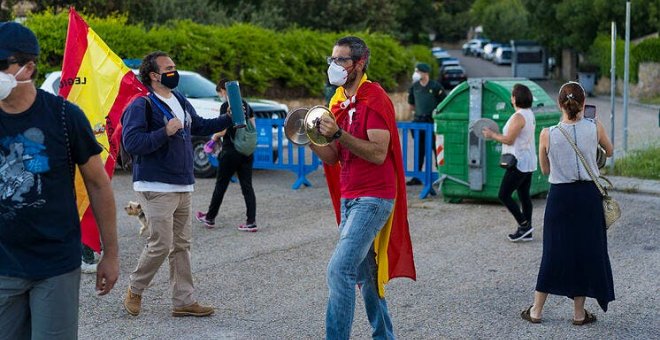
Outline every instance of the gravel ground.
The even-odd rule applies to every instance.
[[[630,338],[647,339],[660,337],[660,310],[658,301],[660,266],[658,227],[660,223],[660,196],[616,192],[612,195],[622,204],[623,217],[609,232],[610,256],[613,268],[616,298],[607,314],[602,312],[594,300],[587,299],[587,308],[599,317],[598,323],[582,327],[571,326],[572,300],[552,295],[548,300],[542,325],[532,325],[520,319],[519,312],[531,303],[542,250],[542,220],[546,200],[534,199],[534,242],[513,245],[505,238],[515,224],[502,205],[478,202],[445,203],[440,197],[418,200],[419,186],[408,190],[410,227],[416,259],[417,281],[397,278],[385,287],[396,334],[402,339],[511,338]],[[234,228],[244,220],[245,209],[238,184],[231,184],[214,231],[193,222],[193,272],[199,301],[216,306],[216,314],[208,318],[172,318],[167,267],[165,263],[143,297],[143,311],[138,317],[128,316],[121,304],[130,271],[135,267],[144,242],[138,235],[139,223],[120,208],[134,198],[129,174],[117,173],[113,181],[118,208],[121,257],[121,277],[115,289],[105,298],[94,295],[93,275],[83,275],[81,291],[80,339],[323,339],[326,297],[325,268],[337,238],[334,220],[322,172],[318,170],[309,176],[312,186],[293,191],[294,173],[255,170],[254,186],[257,193],[259,233],[242,233]],[[199,179],[193,201],[193,210],[205,210],[212,191],[215,179]],[[370,331],[359,293],[352,338],[368,339]]]

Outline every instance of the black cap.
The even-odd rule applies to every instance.
[[[0,22],[0,60],[4,60],[18,52],[34,55],[39,55],[39,45],[35,34],[28,28],[16,22]]]
[[[426,63],[421,63],[421,62],[416,64],[416,69],[421,72],[428,73],[430,73],[431,69],[430,65]]]

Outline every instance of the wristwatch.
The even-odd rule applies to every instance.
[[[340,138],[343,132],[344,131],[340,128],[339,128],[332,137],[333,140],[336,140]]]

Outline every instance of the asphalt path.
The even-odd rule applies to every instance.
[[[534,242],[511,244],[505,235],[513,231],[514,222],[501,204],[480,202],[446,203],[440,198],[417,199],[421,187],[408,187],[409,215],[418,280],[395,279],[385,288],[396,334],[402,339],[513,338],[657,338],[659,333],[660,305],[657,300],[660,257],[658,232],[660,196],[613,193],[623,207],[623,216],[608,234],[617,300],[611,303],[608,313],[603,313],[592,298],[587,300],[587,309],[597,314],[599,322],[585,327],[571,326],[572,302],[567,298],[550,296],[542,325],[532,325],[520,319],[519,313],[531,303],[542,250],[542,219],[545,199],[534,199]],[[167,262],[163,265],[144,295],[142,313],[136,317],[130,316],[121,308],[129,274],[136,265],[144,240],[138,236],[139,223],[120,209],[133,198],[130,175],[118,172],[113,181],[118,209],[121,275],[115,289],[105,297],[94,295],[93,275],[83,275],[81,292],[80,339],[323,339],[326,298],[325,268],[338,236],[322,172],[318,170],[309,176],[312,186],[293,191],[294,174],[280,171],[254,171],[254,185],[257,195],[259,232],[242,233],[234,228],[244,221],[245,208],[238,184],[230,184],[214,231],[193,222],[192,262],[197,294],[200,301],[217,307],[216,314],[208,318],[171,318],[169,275]],[[197,180],[192,209],[205,210],[211,195],[215,179]],[[352,338],[368,339],[370,332],[359,293]]]
[[[396,335],[401,339],[521,339],[537,338],[650,339],[660,337],[660,305],[658,301],[660,269],[659,196],[618,192],[612,194],[622,204],[623,216],[608,233],[609,251],[613,271],[616,299],[604,314],[593,299],[587,299],[586,308],[597,315],[598,323],[582,327],[571,326],[572,300],[550,295],[541,324],[532,325],[520,318],[520,312],[531,304],[542,251],[544,199],[534,199],[534,241],[520,244],[510,243],[505,236],[514,230],[514,220],[500,203],[468,201],[459,204],[446,204],[440,196],[419,200],[420,186],[408,188],[409,219],[417,270],[417,281],[397,278],[385,287]],[[143,298],[143,311],[138,317],[131,317],[123,310],[122,303],[130,273],[135,267],[145,240],[138,235],[139,222],[123,212],[123,205],[135,199],[129,174],[120,171],[113,180],[117,206],[122,275],[114,290],[104,298],[94,295],[94,275],[83,275],[81,289],[80,339],[323,339],[327,293],[325,269],[337,239],[336,226],[322,171],[318,170],[307,176],[313,186],[291,190],[296,175],[287,171],[254,171],[254,186],[257,196],[257,220],[260,230],[253,234],[235,230],[245,217],[245,208],[238,184],[230,184],[217,221],[217,229],[209,230],[193,221],[192,265],[198,300],[216,306],[216,314],[207,318],[175,318],[171,316],[170,289],[168,264],[164,263]],[[658,138],[652,107],[633,105],[635,126],[640,145]],[[510,77],[509,66],[496,66],[480,59],[458,55],[471,77]],[[193,197],[193,211],[207,209],[215,179],[198,179]],[[358,292],[352,338],[369,339],[370,330]],[[544,80],[540,84],[550,93],[556,93],[559,84]],[[600,111],[609,98],[594,97]]]

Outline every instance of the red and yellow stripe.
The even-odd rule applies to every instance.
[[[121,115],[126,106],[137,96],[146,95],[147,90],[137,79],[133,73],[72,8],[69,14],[69,22],[65,48],[60,89],[59,94],[80,107],[85,113],[91,124],[98,142],[104,149],[101,155],[108,176],[112,177],[115,165],[116,145],[110,145],[111,135],[119,124]],[[81,220],[82,242],[97,251],[101,250],[96,220],[91,212],[89,199],[79,171],[76,170],[76,188],[78,209]],[[113,150],[111,156],[109,150]]]

